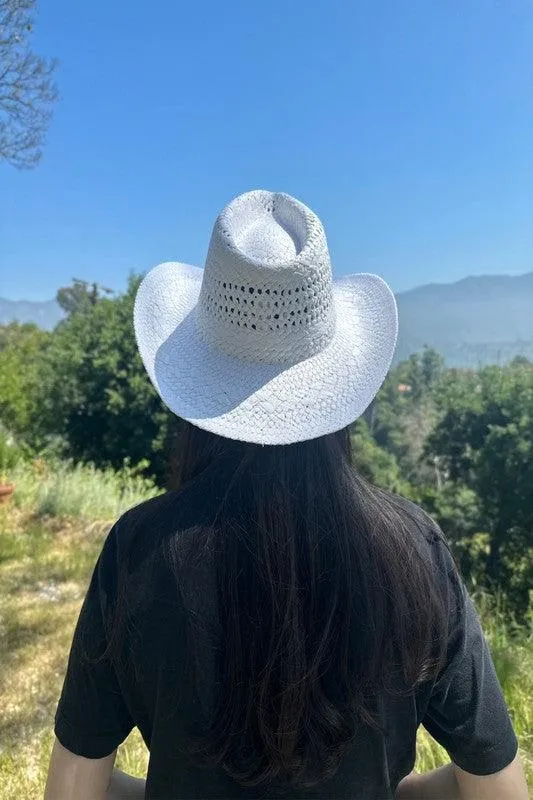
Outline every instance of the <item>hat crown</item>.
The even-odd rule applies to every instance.
[[[221,213],[215,223],[206,260],[197,312],[197,326],[202,339],[226,354],[249,361],[272,363],[294,363],[320,352],[333,338],[335,327],[331,264],[325,234],[320,221],[310,209],[289,195],[258,190],[237,197]]]

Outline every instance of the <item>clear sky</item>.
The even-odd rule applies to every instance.
[[[166,259],[202,264],[216,213],[235,195],[256,187],[290,192],[313,208],[326,225],[336,275],[366,270],[380,273],[399,291],[426,282],[456,280],[469,274],[526,272],[533,269],[533,4],[528,0],[231,0],[128,0],[40,0],[34,45],[40,52],[60,58],[58,81],[61,93],[42,162],[35,171],[21,172],[0,164],[0,297],[48,300],[73,277],[95,280],[120,291],[130,271],[142,272]]]

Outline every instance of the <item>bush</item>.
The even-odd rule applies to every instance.
[[[10,479],[10,473],[22,459],[23,455],[21,448],[17,444],[13,436],[0,427],[0,483],[8,482]]]

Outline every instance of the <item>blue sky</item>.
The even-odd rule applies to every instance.
[[[121,290],[130,271],[142,272],[166,259],[202,264],[216,213],[235,195],[255,187],[287,191],[310,205],[325,223],[336,275],[365,270],[380,273],[398,291],[426,282],[456,280],[469,274],[526,272],[533,269],[533,6],[526,0],[274,0],[267,2],[105,1],[41,0],[34,43],[40,52],[60,58],[58,81],[61,94],[41,165],[24,173],[0,164],[0,296],[16,299],[47,299],[76,276]]]

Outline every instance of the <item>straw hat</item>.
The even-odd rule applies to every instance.
[[[394,295],[382,278],[363,273],[332,281],[330,258],[322,223],[310,209],[289,195],[259,190],[238,196],[220,213],[215,224],[204,269],[175,262],[158,265],[145,276],[136,295],[134,314],[135,336],[144,365],[159,395],[172,412],[198,426],[225,437],[263,444],[285,444],[311,439],[341,429],[361,415],[379,390],[391,363],[397,336],[397,313]]]

